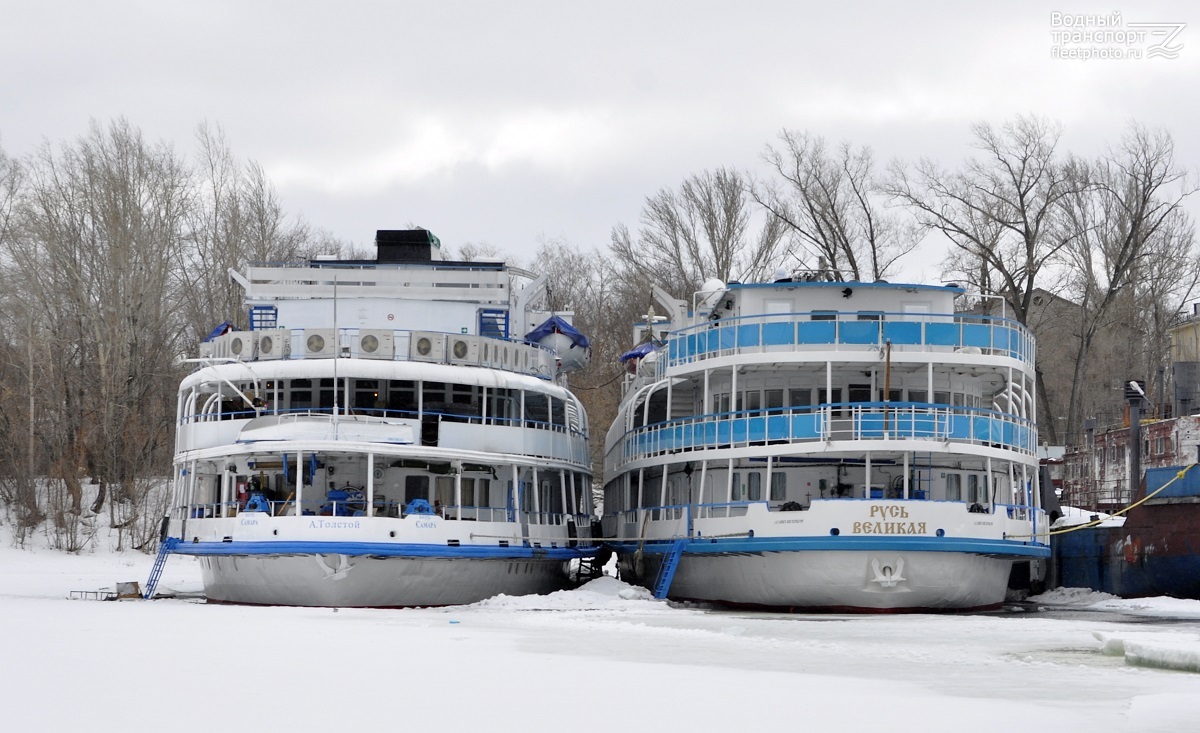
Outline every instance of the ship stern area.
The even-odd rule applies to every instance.
[[[1051,551],[1043,536],[1034,541],[1034,509],[1012,518],[1001,507],[993,514],[968,513],[961,502],[841,500],[814,501],[811,509],[803,512],[770,512],[765,504],[750,504],[744,516],[694,520],[694,536],[688,540],[670,586],[668,598],[747,608],[807,612],[894,613],[983,611],[999,609],[1005,600],[1011,568],[1015,561],[1049,557]],[[622,577],[652,588],[671,542],[649,540],[643,543],[621,543],[617,549]]]
[[[516,523],[450,520],[434,514],[412,514],[402,517],[273,516],[264,512],[243,512],[233,517],[192,519],[179,526],[181,540],[173,553],[198,557],[207,600],[216,603],[329,607],[425,607],[474,603],[499,594],[518,595],[546,593],[567,587],[569,561],[593,556],[598,549],[586,539],[570,539],[564,530],[561,541],[524,542]]]

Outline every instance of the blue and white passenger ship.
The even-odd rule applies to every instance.
[[[1034,340],[1026,327],[1006,318],[955,312],[955,302],[965,292],[957,287],[833,281],[828,273],[806,273],[758,284],[708,282],[689,305],[654,289],[666,316],[651,316],[636,331],[642,342],[625,356],[630,367],[623,402],[606,440],[604,535],[615,536],[621,576],[655,589],[656,595],[750,607],[878,612],[989,609],[1003,604],[1013,562],[1049,557],[1046,517],[1039,503],[1036,449]]]
[[[179,387],[173,511],[165,528],[171,552],[198,556],[209,601],[255,604],[386,607],[463,604],[499,594],[537,594],[562,587],[568,562],[594,555],[587,416],[561,375],[586,363],[589,343],[562,318],[541,310],[545,281],[498,262],[454,262],[441,259],[439,242],[426,231],[378,231],[376,261],[309,261],[290,266],[256,266],[229,275],[244,289],[251,330],[218,329],[202,346],[198,367]]]

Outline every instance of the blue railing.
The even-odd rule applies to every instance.
[[[830,314],[831,320],[812,320],[811,313],[759,315],[727,318],[674,331],[667,336],[666,358],[659,362],[665,369],[705,359],[736,354],[773,352],[803,349],[807,347],[831,347],[837,349],[857,349],[880,346],[889,340],[894,348],[940,350],[979,349],[979,353],[1015,358],[1032,368],[1034,357],[1034,340],[1030,331],[1016,321],[997,317],[941,314],[881,313],[879,320],[858,320],[858,312]]]
[[[637,428],[626,433],[621,448],[622,460],[627,461],[676,452],[714,448],[741,447],[755,444],[812,442],[828,440],[902,440],[921,439],[994,446],[1033,456],[1036,450],[1036,429],[1031,421],[994,410],[922,403],[894,403],[872,402],[829,404],[810,409],[782,408],[763,411],[744,411],[687,417]]]

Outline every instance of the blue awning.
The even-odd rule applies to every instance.
[[[626,362],[632,359],[641,358],[659,349],[653,342],[645,342],[618,357],[621,362]]]
[[[557,316],[551,316],[550,318],[525,336],[525,340],[533,343],[537,343],[546,336],[556,332],[570,337],[574,345],[584,348],[589,348],[590,344],[586,336],[564,320]]]
[[[206,343],[234,329],[231,321],[226,321],[214,328],[212,332],[202,341]]]

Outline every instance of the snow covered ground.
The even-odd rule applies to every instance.
[[[826,616],[744,613],[668,605],[610,577],[575,590],[542,597],[499,597],[466,607],[405,610],[349,610],[210,606],[193,599],[103,602],[67,599],[71,591],[113,588],[118,581],[146,581],[152,557],[102,550],[75,556],[44,550],[15,550],[0,529],[0,610],[4,639],[0,668],[0,726],[3,730],[335,731],[703,731],[754,730],[1012,733],[1019,730],[1169,732],[1200,731],[1200,602],[1159,599],[1127,601],[1080,591],[1056,591],[1039,598],[1039,609],[990,615]],[[199,575],[193,559],[174,556],[167,567],[160,590],[199,590]]]

